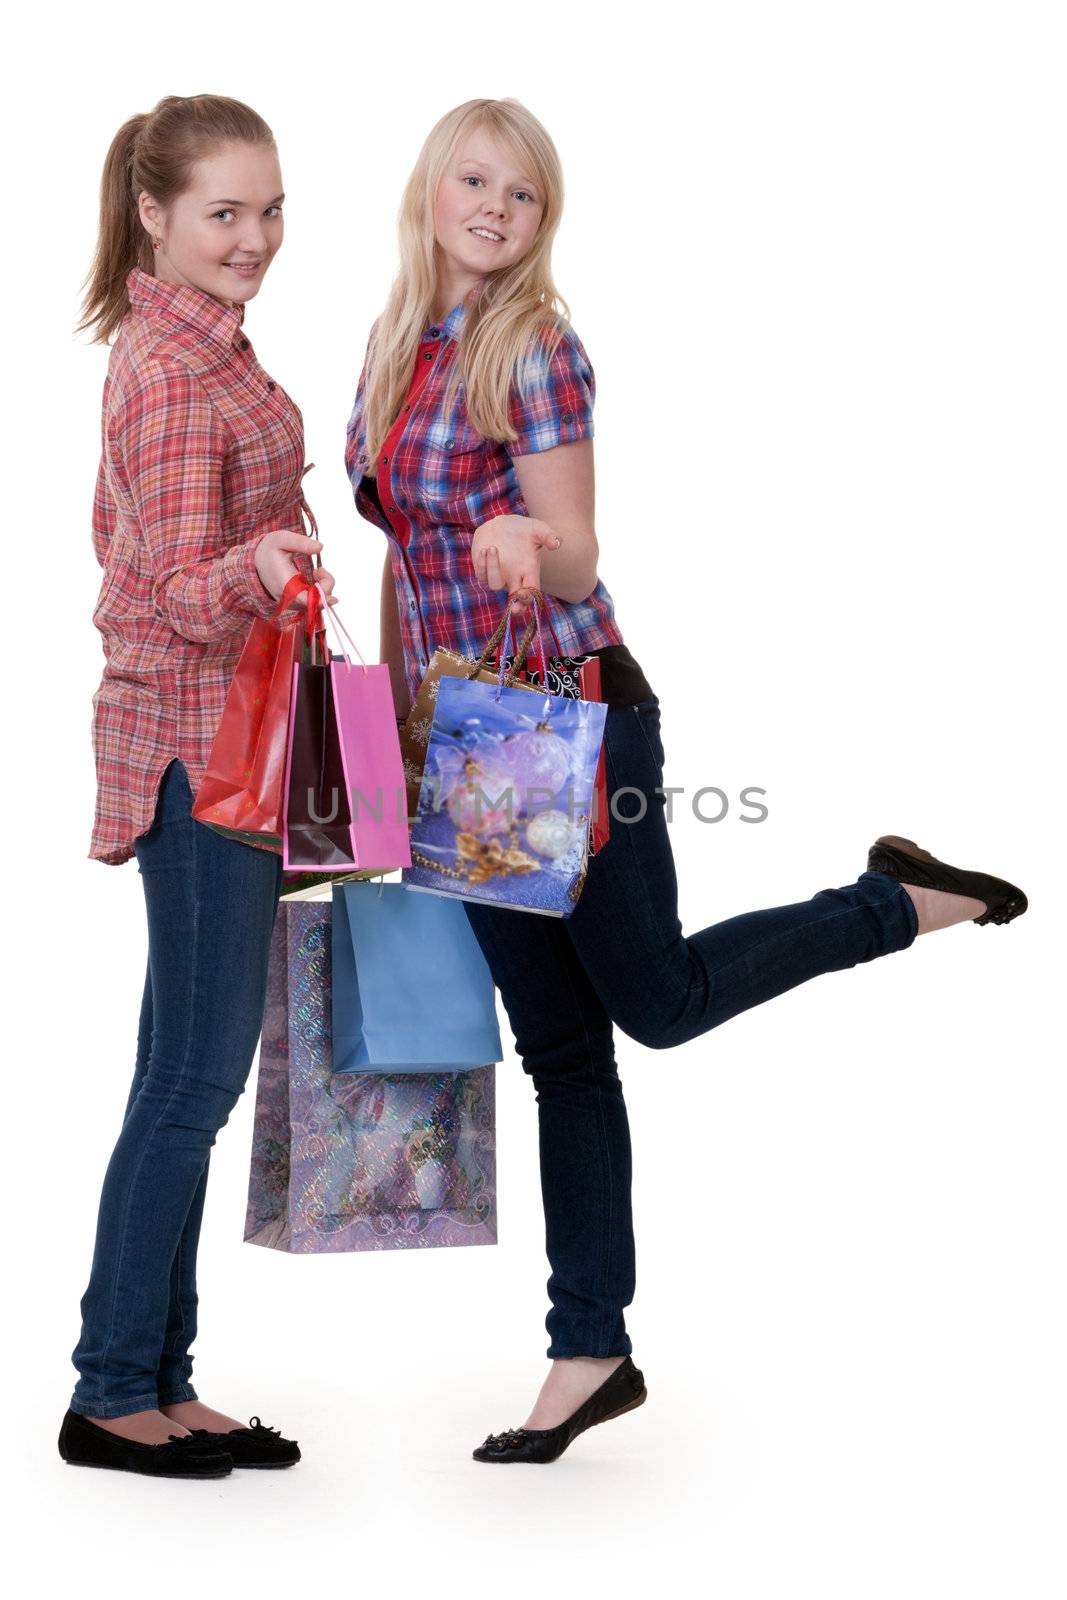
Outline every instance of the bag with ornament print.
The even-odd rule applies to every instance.
[[[572,658],[564,655],[553,625],[547,596],[542,596],[544,616],[557,652],[544,664],[535,649],[525,651],[525,661],[519,653],[506,659],[510,680],[518,684],[527,683],[547,689],[549,693],[567,698],[600,701],[602,697],[600,659],[592,653]],[[605,752],[602,745],[598,763],[591,817],[589,852],[593,856],[608,842],[610,831]]]
[[[443,677],[472,678],[488,683],[497,682],[495,655],[508,623],[508,612],[506,607],[495,630],[477,660],[472,661],[456,652],[441,648],[435,649],[408,714],[398,732],[406,786],[408,818],[412,821],[416,815],[423,770],[440,682]],[[524,655],[517,652],[505,679],[508,684],[514,683]],[[527,647],[533,635],[535,621],[531,617],[523,642]]]
[[[416,816],[411,833],[412,867],[401,874],[407,888],[565,918],[571,913],[584,885],[588,861],[591,806],[607,711],[606,705],[505,686],[502,656],[496,685],[450,676],[440,680]],[[539,606],[535,608],[539,659],[544,661]]]
[[[322,901],[280,903],[270,949],[244,1238],[250,1243],[298,1255],[497,1243],[495,1151],[495,1069],[492,1064],[461,1070],[398,1074],[333,1072],[331,1031],[331,905]]]

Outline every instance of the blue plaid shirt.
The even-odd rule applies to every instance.
[[[477,526],[503,514],[528,515],[511,459],[593,436],[594,373],[580,339],[569,328],[550,362],[541,357],[523,400],[513,385],[509,409],[518,437],[509,446],[482,438],[468,421],[463,385],[459,385],[447,412],[443,404],[449,371],[466,308],[461,301],[441,324],[426,329],[420,342],[406,402],[382,446],[376,466],[376,483],[367,473],[363,408],[367,362],[361,373],[347,432],[346,462],[359,513],[387,534],[396,589],[408,687],[414,697],[435,648],[445,647],[471,658],[478,657],[499,619],[505,594],[485,588],[475,574],[469,550]],[[572,604],[551,596],[549,610],[563,653],[575,656],[622,642],[610,594],[601,581],[586,599]]]

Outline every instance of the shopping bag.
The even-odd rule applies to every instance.
[[[468,1071],[399,1075],[333,1074],[331,1051],[330,902],[279,903],[270,952],[244,1237],[247,1242],[297,1254],[497,1243],[496,1211],[494,1065],[488,1064]]]
[[[502,1060],[493,980],[461,903],[407,893],[401,884],[353,883],[334,887],[332,899],[332,1019],[334,1072],[425,1072],[477,1066]]]
[[[287,583],[271,620],[254,618],[226,695],[223,712],[192,808],[192,817],[225,835],[280,852],[282,848],[282,801],[293,668],[318,627],[321,591],[297,573]],[[298,592],[308,590],[308,610],[284,625],[277,621]]]
[[[439,647],[434,651],[407,716],[399,731],[399,738],[407,796],[407,816],[410,821],[416,814],[424,764],[440,681],[444,677],[470,677],[482,682],[496,683],[498,674],[493,656],[508,624],[509,610],[505,609],[492,635],[477,660],[471,660],[454,651]],[[534,629],[534,621],[531,617],[522,645],[512,660],[511,668],[505,675],[505,684],[516,683],[517,664],[521,666],[523,646],[528,645]]]
[[[587,870],[591,805],[607,709],[603,704],[503,686],[503,660],[496,686],[469,679],[443,678],[440,682],[416,817],[411,832],[412,866],[401,873],[408,888],[558,916],[569,916],[580,895]],[[538,655],[544,661],[538,609]]]
[[[534,589],[534,603],[543,602],[545,620],[557,652],[544,663],[534,649],[527,648],[524,661],[519,652],[505,660],[509,674],[504,681],[517,684],[528,683],[547,689],[552,694],[568,698],[598,701],[602,700],[600,659],[594,653],[571,658],[563,654],[551,619],[548,597]],[[591,815],[589,854],[594,855],[609,841],[610,829],[605,752],[602,744],[599,756]]]
[[[404,781],[388,668],[385,664],[368,665],[352,644],[360,663],[355,666],[342,645],[342,656],[294,664],[283,807],[283,866],[348,872],[354,867],[376,872],[391,871],[410,863]],[[328,604],[324,614],[350,644],[352,640]]]

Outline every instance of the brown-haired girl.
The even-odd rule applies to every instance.
[[[245,304],[255,296],[283,239],[282,180],[272,131],[255,111],[232,98],[170,97],[122,125],[108,153],[103,174],[99,240],[81,322],[102,343],[115,334],[104,390],[101,457],[93,515],[93,542],[104,575],[94,615],[106,661],[92,704],[98,786],[90,855],[114,866],[136,856],[145,891],[149,945],[134,1077],[123,1124],[104,1178],[90,1281],[81,1302],[82,1330],[73,1358],[79,1375],[58,1443],[66,1461],[162,1476],[216,1477],[236,1466],[286,1466],[300,1458],[297,1445],[253,1418],[250,1427],[200,1402],[190,1380],[197,1304],[195,1264],[211,1147],[245,1085],[262,1023],[268,951],[281,880],[280,856],[219,834],[190,817],[229,684],[252,618],[277,616],[283,591],[301,608],[319,542],[303,530],[304,439],[300,411],[258,361],[243,327]],[[334,578],[320,566],[314,573],[331,597]]]

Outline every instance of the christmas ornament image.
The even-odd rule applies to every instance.
[[[590,814],[607,709],[603,703],[563,698],[457,678],[440,679],[419,799],[411,834],[412,867],[402,869],[406,887],[550,915],[569,916],[580,894],[587,870]]]

